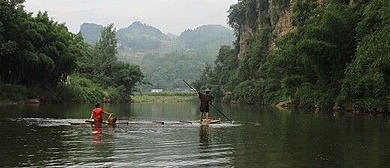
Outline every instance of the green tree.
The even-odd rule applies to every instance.
[[[295,26],[303,26],[312,14],[313,10],[314,10],[319,6],[317,0],[302,0],[300,1],[296,1],[296,3],[294,3],[292,20],[292,24]]]
[[[105,65],[109,65],[114,62],[118,60],[117,55],[118,51],[117,50],[117,46],[116,31],[113,24],[109,24],[108,26],[103,28],[101,32],[101,37],[97,43],[96,42],[95,51],[94,55],[95,54],[98,64]],[[104,69],[108,67],[101,66]]]
[[[339,103],[343,105],[351,106],[358,109],[367,110],[386,110],[390,109],[390,89],[390,58],[389,56],[390,52],[389,47],[390,43],[389,39],[390,35],[390,8],[388,0],[373,0],[366,5],[363,11],[363,16],[361,20],[357,25],[357,31],[359,43],[354,59],[348,66],[345,71],[345,78],[343,81],[343,85],[341,95],[339,98]]]
[[[342,96],[340,98],[341,103],[345,105],[350,105],[359,109],[390,109],[390,56],[389,58],[390,50],[389,48],[390,44],[390,24],[381,30],[379,30],[363,38],[357,49],[355,60],[349,65],[345,72],[347,74],[343,84]]]
[[[49,19],[48,14],[39,12],[35,18],[30,14],[26,13],[20,3],[21,1],[0,1],[1,9],[2,7],[0,26],[0,40],[3,41],[0,45],[0,64],[2,71],[0,72],[1,82],[11,84],[19,84],[28,86],[45,85],[56,86],[59,82],[64,81],[71,72],[75,69],[76,52],[74,49],[71,53],[70,49],[73,44],[73,36],[64,25],[55,22]]]
[[[285,97],[290,97],[296,105],[308,107],[312,107],[318,105],[324,108],[329,108],[333,106],[336,98],[340,92],[341,88],[341,82],[343,78],[343,72],[347,64],[351,61],[356,45],[354,38],[357,20],[357,16],[354,9],[348,5],[333,3],[322,6],[311,15],[313,16],[300,27],[298,27],[298,31],[284,37],[277,45],[277,49],[273,57],[268,60],[268,68],[269,79],[274,79],[281,82],[278,86],[284,91]],[[271,74],[276,72],[281,74]]]
[[[115,101],[129,101],[134,89],[137,85],[142,83],[144,76],[140,69],[139,65],[132,65],[132,64],[123,62],[118,60],[117,53],[117,47],[116,32],[112,23],[102,29],[101,36],[95,47],[91,47],[91,46],[85,43],[79,42],[77,46],[84,49],[80,56],[78,60],[78,71],[79,75],[83,77],[93,81],[99,85],[96,87],[101,87],[108,90],[108,95],[106,95],[106,98],[111,98]],[[80,34],[78,34],[76,39],[80,39]]]
[[[243,58],[240,63],[241,64],[239,67],[238,72],[242,82],[243,81],[253,79],[259,79],[260,77],[261,71],[260,73],[260,68],[264,62],[264,61],[267,56],[269,43],[271,39],[271,29],[267,28],[262,31],[262,32],[258,34],[249,42],[249,46],[250,46],[248,50],[243,57]]]
[[[382,29],[387,25],[390,23],[390,1],[388,0],[372,0],[364,7],[363,11],[363,15],[362,19],[358,24],[356,28],[357,32],[357,35],[358,39],[364,38],[365,35],[368,35],[372,33]]]

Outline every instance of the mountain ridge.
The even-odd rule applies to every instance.
[[[121,28],[117,30],[117,38],[120,44],[124,38],[126,31],[131,30],[136,31],[131,34],[138,33],[145,33],[145,30],[147,30],[149,35],[153,35],[157,36],[161,38],[175,40],[173,39],[180,38],[182,41],[186,36],[188,37],[190,33],[196,33],[200,36],[199,31],[206,31],[221,32],[225,35],[229,36],[228,38],[234,37],[233,30],[229,28],[219,24],[210,24],[202,25],[194,29],[187,29],[182,32],[178,35],[170,33],[163,33],[162,31],[155,27],[139,21],[135,21],[127,27]],[[90,43],[88,44],[94,45],[100,36],[100,32],[103,28],[103,25],[98,24],[94,23],[84,23],[80,26],[80,30],[79,30],[84,38],[85,42]],[[212,33],[207,35],[213,35]]]

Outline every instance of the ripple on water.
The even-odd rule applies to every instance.
[[[234,149],[231,144],[227,144],[219,142],[217,137],[214,137],[215,132],[222,128],[240,125],[238,124],[223,123],[206,126],[202,126],[198,124],[160,125],[119,125],[112,127],[106,125],[102,125],[101,130],[96,130],[92,125],[86,125],[70,126],[67,119],[33,118],[28,118],[24,119],[17,119],[14,121],[24,123],[24,127],[29,127],[29,134],[36,132],[28,142],[27,147],[31,148],[31,152],[27,155],[21,154],[21,158],[25,157],[29,159],[23,163],[29,163],[19,166],[43,166],[54,167],[58,166],[77,167],[120,167],[124,166],[145,167],[153,167],[157,166],[168,167],[177,167],[190,166],[194,167],[203,166],[221,166],[231,164]],[[203,143],[204,135],[208,139]],[[23,142],[29,140],[24,138]]]

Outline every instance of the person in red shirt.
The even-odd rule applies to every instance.
[[[103,113],[108,115],[112,115],[112,113],[109,113],[105,111],[101,108],[100,109],[100,105],[98,102],[95,106],[96,108],[92,110],[92,113],[90,119],[91,121],[94,115],[95,119],[94,117],[94,122],[102,122],[103,120]]]

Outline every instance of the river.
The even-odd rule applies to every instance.
[[[236,105],[216,105],[233,121],[233,125],[226,119],[220,124],[207,125],[191,124],[145,124],[133,125],[119,124],[115,126],[104,125],[100,127],[88,125],[70,125],[68,121],[82,121],[89,117],[93,106],[89,104],[81,105],[32,105],[0,106],[0,167],[177,167],[325,167],[390,167],[390,123],[384,117],[355,115],[351,114],[339,115],[286,110],[282,111],[269,107]],[[119,120],[142,121],[164,121],[197,120],[199,116],[197,103],[141,103],[137,104],[104,104],[103,109],[115,113]],[[210,116],[224,118],[213,109]]]

